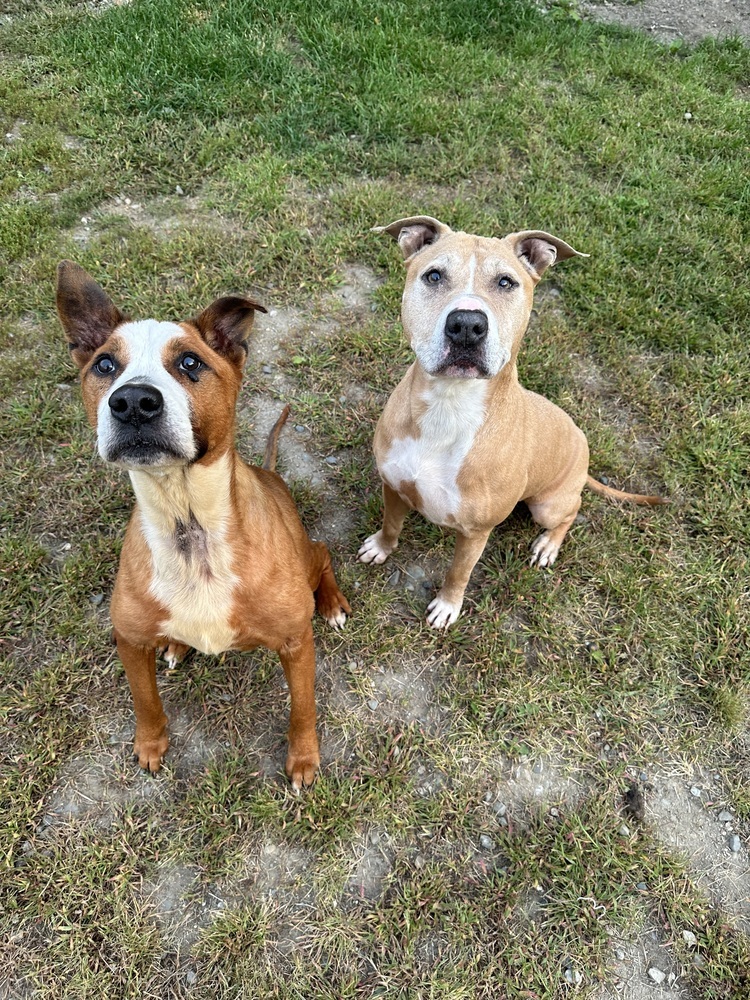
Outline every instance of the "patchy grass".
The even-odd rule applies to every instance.
[[[736,833],[748,830],[747,649],[748,290],[747,49],[735,41],[674,49],[575,19],[571,5],[436,2],[143,0],[119,5],[10,3],[1,26],[0,416],[4,505],[0,508],[3,769],[0,896],[1,984],[12,995],[98,997],[102,995],[330,997],[553,997],[566,995],[579,971],[586,994],[602,998],[618,975],[612,941],[642,941],[685,988],[710,999],[746,997],[749,948],[734,901],[712,893],[648,817],[623,835],[622,792],[664,772],[701,785],[707,810],[732,807]],[[295,410],[279,458],[310,529],[331,539],[338,575],[356,610],[342,636],[316,624],[324,774],[311,793],[295,799],[280,776],[287,708],[280,666],[270,654],[198,656],[159,678],[174,732],[166,769],[155,781],[134,771],[128,757],[132,718],[126,684],[110,642],[106,607],[131,498],[127,482],[97,462],[53,308],[53,267],[63,255],[81,261],[132,314],[183,318],[226,290],[250,290],[272,309],[240,403],[241,450],[250,457],[262,451],[262,427],[287,399]],[[397,252],[368,228],[417,211],[487,234],[541,226],[592,255],[560,266],[542,287],[521,361],[523,382],[564,405],[590,437],[593,470],[630,489],[667,491],[674,503],[658,511],[612,507],[590,495],[552,573],[527,568],[531,523],[520,509],[494,534],[468,589],[466,613],[446,636],[425,628],[424,608],[448,561],[452,542],[437,528],[411,516],[400,549],[383,570],[360,567],[352,554],[380,517],[379,489],[368,449],[375,419],[410,358],[397,322],[402,276]]]

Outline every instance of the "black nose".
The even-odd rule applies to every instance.
[[[159,390],[146,384],[128,383],[115,390],[109,398],[108,403],[114,418],[124,423],[138,426],[153,421],[163,412],[163,396]]]
[[[488,322],[486,314],[479,310],[454,310],[448,315],[445,325],[445,336],[456,345],[467,347],[473,347],[487,335],[488,329]]]

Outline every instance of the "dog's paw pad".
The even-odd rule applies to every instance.
[[[430,626],[437,629],[447,628],[450,625],[459,617],[462,605],[462,601],[456,602],[449,601],[439,595],[429,604],[427,611],[427,621]]]
[[[535,541],[532,546],[532,552],[530,565],[540,569],[551,568],[555,561],[559,552],[560,544],[550,539],[548,533],[544,531]]]
[[[396,548],[396,545],[386,546],[382,539],[382,531],[378,532],[368,537],[358,551],[358,560],[363,563],[368,564],[382,564]]]

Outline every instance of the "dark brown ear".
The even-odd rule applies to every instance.
[[[62,260],[58,266],[56,300],[59,317],[65,331],[72,358],[79,368],[83,367],[109,337],[113,330],[126,319],[113,304],[105,292],[81,266],[69,260]]]
[[[234,362],[244,363],[247,355],[247,346],[246,342],[252,327],[256,311],[268,312],[263,306],[256,302],[247,298],[236,296],[228,296],[217,299],[192,321],[210,347]]]
[[[449,227],[438,220],[428,216],[417,216],[398,220],[386,226],[372,228],[372,232],[385,232],[392,236],[399,244],[405,259],[409,258],[427,245],[434,243],[442,236],[452,231]]]
[[[513,242],[515,251],[519,258],[530,271],[533,277],[538,280],[547,268],[559,259],[563,260],[575,256],[586,257],[590,255],[575,250],[565,242],[543,231],[523,231],[508,235],[507,239]]]

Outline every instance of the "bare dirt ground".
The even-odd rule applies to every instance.
[[[660,40],[670,42],[678,40],[693,43],[710,36],[721,38],[736,35],[750,38],[750,0],[645,0],[641,3],[628,3],[621,0],[606,0],[602,3],[582,2],[581,9],[596,20],[645,30]]]

